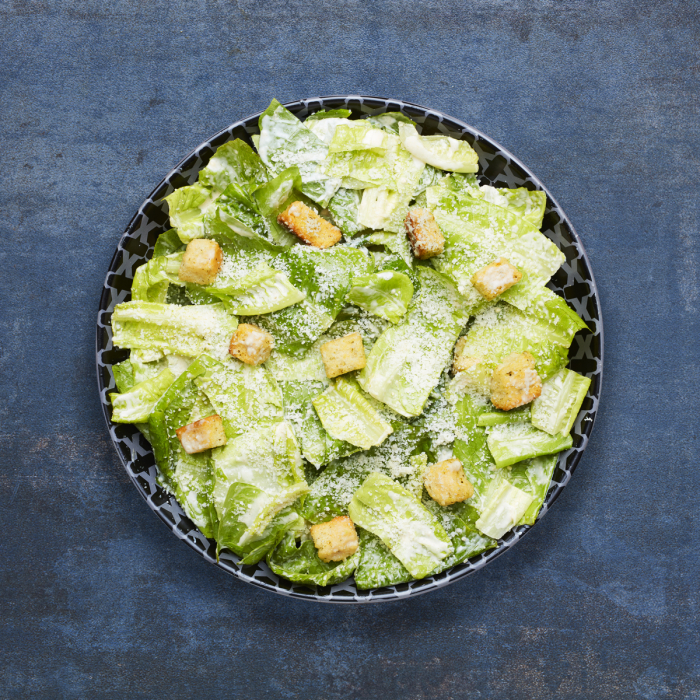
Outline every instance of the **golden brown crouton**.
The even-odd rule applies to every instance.
[[[179,280],[204,285],[211,284],[215,279],[221,267],[223,260],[223,253],[217,242],[209,239],[194,239],[188,243],[178,274]]]
[[[259,365],[269,359],[273,346],[273,338],[271,334],[255,325],[243,323],[238,325],[237,329],[230,341],[229,352],[232,356],[249,365]]]
[[[430,209],[414,208],[409,211],[405,219],[404,224],[414,256],[420,259],[425,259],[433,257],[443,252],[444,248],[444,238]]]
[[[510,410],[529,403],[540,396],[542,388],[541,380],[535,369],[535,360],[529,352],[514,353],[505,358],[502,363],[494,370],[491,380],[491,401],[496,408],[503,410]]]
[[[221,417],[218,415],[213,415],[182,427],[176,430],[176,434],[187,454],[194,454],[202,452],[206,450],[226,444],[226,438]]]
[[[313,210],[302,202],[296,200],[287,209],[278,216],[278,222],[282,224],[305,243],[320,248],[328,248],[339,242],[342,237],[342,232],[330,223],[321,217]]]
[[[354,554],[360,545],[353,522],[348,516],[339,516],[330,521],[310,526],[310,533],[318,553],[319,558],[324,562],[341,561]]]
[[[332,378],[356,370],[364,368],[366,364],[366,360],[362,337],[359,333],[352,333],[338,339],[322,344],[320,349],[327,377]]]
[[[425,474],[424,483],[430,497],[442,506],[448,506],[471,498],[474,492],[473,486],[465,477],[461,462],[456,459],[448,459],[432,465]]]
[[[495,262],[477,271],[472,277],[471,282],[480,294],[488,300],[492,300],[514,285],[521,280],[522,275],[518,269],[514,266],[505,258],[498,258]]]

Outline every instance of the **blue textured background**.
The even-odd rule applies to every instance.
[[[0,498],[3,526],[0,544],[0,698],[149,698],[449,699],[637,698],[672,700],[700,699],[697,416],[700,412],[698,350],[700,5],[696,2],[415,2],[249,2],[1,2],[0,13]],[[586,245],[601,293],[606,331],[606,362],[602,406],[590,445],[574,478],[551,512],[521,544],[481,572],[444,590],[401,603],[343,608],[287,600],[245,585],[206,564],[162,526],[137,495],[115,456],[99,410],[94,367],[94,324],[102,280],[121,231],[149,191],[182,156],[225,125],[278,100],[341,93],[377,94],[422,103],[463,119],[501,143],[531,167],[563,205]]]

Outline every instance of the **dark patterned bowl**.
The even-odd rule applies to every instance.
[[[237,137],[250,142],[250,135],[258,133],[258,113],[233,124],[201,145],[179,163],[151,193],[130,222],[118,245],[105,280],[97,321],[97,372],[101,403],[113,443],[133,484],[149,506],[175,535],[201,554],[204,559],[248,583],[279,594],[309,600],[339,603],[361,603],[403,599],[441,588],[482,568],[516,544],[534,526],[520,526],[505,535],[497,547],[435,576],[395,586],[365,591],[357,591],[353,578],[332,587],[312,588],[289,582],[273,574],[264,562],[253,566],[241,566],[237,556],[225,550],[217,563],[214,542],[207,539],[187,517],[175,499],[157,484],[157,469],[150,446],[134,426],[112,423],[108,394],[115,386],[112,365],[125,359],[129,352],[113,348],[110,323],[111,313],[116,304],[129,300],[134,270],[151,257],[157,236],[169,228],[166,204],[161,200],[176,188],[195,182],[199,171],[220,145]],[[483,184],[505,187],[525,187],[546,192],[548,198],[542,231],[565,253],[566,261],[551,281],[550,287],[565,298],[582,317],[591,330],[576,334],[570,350],[570,368],[591,378],[591,387],[573,428],[573,448],[562,453],[538,521],[545,515],[570,479],[588,442],[596,415],[601,387],[603,363],[603,326],[596,286],[584,248],[566,215],[541,182],[518,160],[495,142],[463,122],[433,110],[396,100],[357,96],[332,96],[304,100],[284,105],[300,118],[320,109],[348,108],[355,117],[399,110],[417,122],[419,130],[426,134],[441,133],[468,141],[480,156],[480,179]]]

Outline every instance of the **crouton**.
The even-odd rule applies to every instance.
[[[494,370],[491,380],[491,401],[496,408],[508,411],[531,402],[541,394],[542,388],[542,382],[535,369],[535,360],[529,352],[514,353],[505,358],[501,364]]]
[[[348,516],[339,516],[330,521],[310,526],[310,533],[321,560],[325,562],[342,561],[355,553],[360,545],[353,522]]]
[[[279,215],[277,220],[286,227],[304,243],[320,248],[328,248],[339,242],[342,237],[342,232],[336,227],[321,217],[313,210],[302,202],[296,200],[286,210]]]
[[[223,253],[217,242],[209,239],[194,239],[188,243],[178,274],[179,280],[204,285],[209,285],[214,281],[221,267],[223,260]]]
[[[494,299],[498,296],[521,280],[522,276],[521,272],[505,258],[498,258],[496,261],[476,272],[470,280],[480,294],[489,301]]]
[[[436,223],[434,216],[430,210],[421,208],[412,208],[405,218],[404,224],[414,256],[420,259],[425,259],[433,257],[442,253],[444,249],[444,238]]]
[[[187,454],[193,454],[200,453],[209,449],[220,446],[225,445],[227,440],[224,431],[222,420],[219,415],[213,415],[182,427],[176,430],[176,434],[183,448]]]
[[[271,334],[255,325],[243,323],[238,325],[237,329],[230,341],[229,352],[232,356],[249,365],[260,365],[269,359],[273,346],[273,338]]]
[[[461,462],[456,459],[448,459],[432,465],[425,474],[424,483],[430,497],[441,506],[447,506],[470,499],[474,493],[473,485],[466,479]]]
[[[338,339],[322,344],[320,349],[327,377],[332,378],[356,370],[364,368],[366,364],[366,360],[362,337],[359,333],[352,333]]]

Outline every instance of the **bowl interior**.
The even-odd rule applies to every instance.
[[[198,174],[218,147],[229,140],[240,138],[252,144],[249,136],[258,133],[258,113],[235,123],[198,147],[168,174],[141,206],[124,233],[111,262],[102,293],[97,323],[97,369],[101,403],[113,443],[130,478],[150,507],[175,534],[209,561],[244,581],[277,593],[300,598],[327,602],[352,603],[394,600],[434,590],[477,571],[518,542],[534,526],[521,526],[506,534],[497,547],[435,576],[394,586],[366,591],[357,590],[352,578],[340,584],[323,588],[310,588],[278,578],[263,562],[253,566],[241,566],[237,556],[225,550],[217,562],[215,543],[204,537],[184,513],[176,500],[158,485],[156,464],[149,444],[134,426],[111,423],[108,393],[116,388],[111,366],[129,357],[127,351],[113,348],[110,320],[115,305],[129,300],[134,271],[151,257],[157,237],[169,228],[167,206],[162,199],[175,189],[195,182]],[[567,259],[548,285],[565,299],[590,327],[576,335],[570,349],[570,368],[591,378],[591,386],[572,431],[573,448],[561,454],[538,521],[544,516],[570,479],[588,442],[597,410],[602,378],[603,354],[603,329],[597,290],[584,248],[565,214],[540,181],[510,153],[467,124],[436,111],[396,100],[356,96],[336,96],[304,100],[284,105],[302,120],[312,112],[343,107],[352,110],[352,118],[389,112],[401,112],[413,119],[423,134],[442,134],[469,141],[480,157],[480,183],[501,187],[522,187],[547,192],[547,203],[542,230],[565,254]]]

